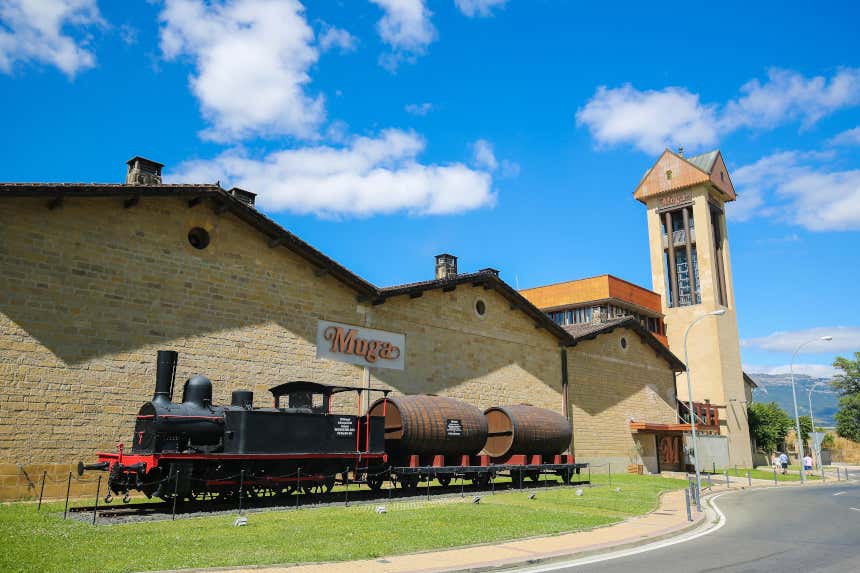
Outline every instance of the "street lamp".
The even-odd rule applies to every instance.
[[[701,480],[699,459],[697,445],[696,422],[696,417],[693,405],[693,400],[690,371],[687,346],[687,337],[692,327],[701,320],[710,316],[721,316],[726,313],[726,309],[720,309],[705,314],[699,317],[690,323],[687,328],[684,335],[684,347],[685,365],[688,393],[688,409],[690,414],[693,446],[694,464],[696,479],[697,497],[697,510],[701,511],[698,492],[701,492]]]
[[[817,386],[823,382],[821,379],[808,390],[809,413],[811,421],[813,436],[813,452],[816,456],[819,467],[823,477],[823,465],[821,457],[821,453],[820,444],[817,444],[814,436],[815,432],[814,416],[811,397],[814,390]]]
[[[792,388],[793,401],[796,425],[796,436],[798,447],[798,460],[800,464],[800,469],[801,483],[805,483],[806,479],[806,475],[803,460],[803,444],[799,418],[796,393],[795,382],[793,371],[793,363],[795,358],[799,352],[804,346],[813,342],[822,341],[828,342],[832,340],[832,336],[827,335],[809,340],[799,345],[792,356],[790,366],[790,373]]]

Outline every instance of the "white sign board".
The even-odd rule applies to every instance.
[[[813,441],[815,450],[820,451],[823,440],[826,434],[825,432],[812,432]]]
[[[404,334],[390,332],[346,324],[320,320],[318,324],[316,341],[317,349],[316,357],[369,367],[403,370],[405,366],[406,339]]]

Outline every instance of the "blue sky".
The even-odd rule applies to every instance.
[[[651,287],[644,208],[630,194],[664,146],[683,145],[688,155],[720,147],[740,196],[730,210],[729,235],[745,364],[763,372],[784,369],[795,344],[822,334],[835,335],[830,345],[813,346],[797,361],[822,374],[834,355],[860,350],[860,254],[860,40],[856,31],[860,10],[854,2],[830,3],[826,10],[788,1],[779,9],[753,3],[620,3],[614,4],[513,0],[384,0],[305,3],[289,0],[169,1],[5,0],[0,4],[0,115],[4,129],[0,181],[122,181],[127,158],[139,154],[163,162],[168,179],[242,186],[259,194],[259,207],[285,226],[378,286],[431,277],[434,253],[458,254],[462,270],[497,267],[508,282],[524,287],[608,273]]]

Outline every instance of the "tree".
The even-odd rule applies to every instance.
[[[842,394],[839,402],[840,408],[835,417],[838,435],[856,442],[860,440],[860,352],[854,352],[854,360],[839,356],[834,360],[833,365],[837,370],[842,370],[839,374],[835,375],[830,385]]]
[[[800,429],[802,437],[803,442],[806,443],[809,441],[809,438],[812,431],[812,421],[810,415],[804,415],[799,417],[800,425]]]
[[[750,405],[748,411],[750,432],[758,447],[767,452],[773,452],[783,441],[792,426],[791,420],[786,412],[780,408],[776,402],[768,403],[754,403]]]
[[[849,439],[856,442],[860,442],[860,392],[840,397],[840,409],[835,415],[837,434],[842,437]]]
[[[854,352],[854,360],[839,356],[834,360],[833,365],[837,370],[841,370],[842,372],[834,376],[830,383],[832,388],[838,391],[843,395],[857,394],[860,393],[860,352]]]

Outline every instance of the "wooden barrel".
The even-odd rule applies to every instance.
[[[538,454],[548,456],[562,453],[570,447],[572,432],[570,423],[564,416],[549,410],[528,405],[518,405],[491,407],[484,412],[488,425],[488,437],[485,447],[486,453],[495,458],[519,454]]]
[[[487,439],[487,422],[481,410],[465,402],[442,396],[418,395],[389,396],[385,408],[385,429],[386,449],[391,453],[413,455],[474,455],[481,451]],[[370,416],[383,416],[383,398],[373,404],[370,411]]]

